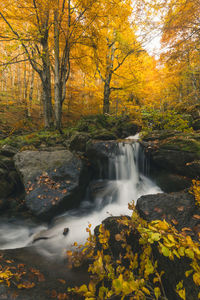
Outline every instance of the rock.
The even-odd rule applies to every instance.
[[[94,181],[90,182],[88,189],[89,200],[90,198],[92,202],[93,201],[97,201],[95,203],[95,208],[99,208],[99,209],[115,201],[117,197],[118,190],[116,182],[117,181],[113,181],[111,184],[111,181],[103,180],[97,180],[99,181]]]
[[[173,174],[166,170],[151,170],[151,174],[150,175],[152,180],[160,187],[163,192],[168,193],[181,191],[185,189],[190,187],[192,183],[192,179],[187,177],[176,174]]]
[[[97,130],[93,132],[92,137],[93,139],[98,140],[115,140],[117,139],[117,135],[113,132],[111,130],[103,129],[97,129]]]
[[[14,159],[16,167],[22,179],[26,192],[25,203],[29,210],[38,217],[49,220],[58,213],[64,211],[62,210],[70,209],[77,206],[82,198],[89,180],[89,173],[82,161],[68,150],[57,150],[52,152],[44,151],[24,151],[15,155]]]
[[[182,191],[182,192],[166,194],[149,195],[143,196],[137,200],[137,204],[136,207],[141,217],[148,221],[165,219],[180,231],[184,228],[184,234],[190,235],[194,240],[199,241],[198,235],[200,228],[199,226],[200,222],[200,209],[195,205],[194,196],[186,191]],[[198,298],[199,288],[194,283],[190,275],[187,279],[183,274],[190,269],[191,260],[185,257],[180,259],[176,258],[172,261],[160,254],[157,247],[153,246],[153,257],[158,263],[158,269],[160,273],[164,269],[164,273],[162,280],[163,286],[168,299],[180,299],[175,291],[177,283],[183,280],[183,284],[186,289],[186,299],[194,300]],[[187,228],[191,229],[186,230]]]
[[[165,218],[180,230],[184,227],[192,227],[194,233],[200,221],[194,218],[194,214],[198,214],[200,217],[200,209],[195,208],[194,197],[186,191],[181,193],[150,195],[143,196],[139,199],[136,207],[141,216],[148,221]],[[129,217],[109,217],[102,222],[104,229],[109,231],[110,235],[108,242],[109,248],[107,249],[102,249],[102,245],[99,241],[99,225],[94,230],[97,242],[96,250],[100,250],[104,252],[104,255],[110,255],[113,259],[113,266],[119,266],[116,262],[119,258],[123,258],[122,263],[125,267],[129,267],[129,263],[124,256],[126,253],[126,247],[123,247],[124,234],[133,254],[138,253],[138,257],[142,252],[142,244],[139,243],[140,235]],[[183,280],[183,285],[186,290],[186,299],[195,300],[198,298],[199,288],[194,283],[191,276],[185,277],[185,272],[191,269],[191,259],[185,257],[177,258],[175,257],[173,261],[163,255],[159,252],[156,241],[151,247],[154,261],[157,261],[157,268],[158,272],[164,271],[162,278],[162,283],[167,299],[181,300],[180,299],[175,290],[178,283]],[[123,218],[127,220],[125,225],[120,222]],[[129,234],[125,234],[128,228]],[[150,278],[150,286],[153,285]],[[137,269],[136,272],[136,276],[138,276]],[[194,234],[191,238],[195,238]],[[173,220],[176,221],[174,225]]]
[[[64,237],[65,236],[69,233],[69,228],[64,228],[63,233]]]
[[[16,171],[12,157],[8,156],[0,155],[0,200],[5,204],[5,200],[11,195],[16,195],[21,189],[21,183]],[[2,206],[3,208],[4,206],[4,205]]]
[[[124,138],[125,138],[129,136],[133,136],[139,132],[140,132],[141,128],[141,126],[137,124],[138,123],[132,121],[132,122],[130,121],[128,122],[121,122],[118,124],[117,125],[116,129],[117,135],[118,137],[123,139]]]
[[[6,156],[8,157],[12,157],[16,154],[18,150],[15,148],[9,145],[3,145],[0,149],[0,155]]]
[[[110,234],[110,237],[108,241],[109,247],[109,254],[112,253],[112,257],[113,257],[115,261],[121,256],[119,255],[125,255],[126,250],[122,247],[123,241],[118,240],[116,239],[116,235],[120,234],[126,230],[128,229],[128,227],[120,223],[119,221],[123,219],[127,219],[130,220],[130,216],[125,216],[121,217],[117,216],[119,217],[109,217],[102,221],[102,224],[105,230],[108,230]],[[139,237],[137,233],[135,237],[134,235],[134,231],[131,231],[130,235],[131,239],[127,236],[127,240],[131,245],[133,247],[134,251],[140,251],[139,241]],[[100,234],[99,229],[100,226],[96,226],[98,227],[95,227],[94,233],[97,239],[97,246],[96,250],[102,250],[102,246],[99,242],[99,238],[98,238]]]
[[[76,151],[85,152],[86,148],[86,144],[90,138],[90,135],[86,133],[82,132],[83,133],[76,132],[71,138],[69,142],[69,149],[72,151]]]
[[[96,141],[92,140],[87,144],[86,151],[86,156],[90,164],[93,171],[93,178],[96,179],[100,179],[98,178],[104,179],[108,179],[108,171],[109,173],[108,166],[108,162],[109,158],[110,158],[118,152],[118,143],[114,141],[106,141],[108,142],[102,141]]]
[[[194,196],[186,190],[179,192],[166,194],[166,193],[159,194],[153,195],[147,195],[140,197],[137,201],[136,207],[141,217],[148,221],[159,219],[164,219],[169,222],[174,226],[180,231],[184,227],[190,228],[193,230],[200,222],[200,209],[195,204]],[[191,231],[191,236],[198,238],[195,231]],[[199,219],[194,217],[199,215]]]
[[[200,130],[200,118],[197,119],[192,122],[192,128],[195,130]]]
[[[160,136],[157,131],[153,133],[146,137],[144,139],[141,143],[145,149],[146,154],[149,158],[150,162],[150,167],[152,171],[156,168],[160,170],[166,170],[171,173],[181,175],[190,178],[195,178],[200,176],[200,133],[191,134],[181,133],[169,133],[165,137],[164,132],[160,132]]]

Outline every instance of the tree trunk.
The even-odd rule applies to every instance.
[[[104,89],[104,93],[103,108],[103,114],[109,114],[110,110],[110,91],[111,93],[110,86],[110,82],[105,82]]]
[[[46,27],[46,33],[43,38],[41,42],[43,50],[42,63],[43,61],[43,69],[40,75],[42,83],[43,93],[43,100],[44,118],[44,122],[45,128],[52,128],[53,126],[53,110],[52,103],[51,84],[51,65],[49,56],[48,39],[48,30]]]
[[[55,80],[54,87],[55,107],[55,125],[58,130],[61,130],[62,109],[62,95],[60,69],[60,57],[59,38],[59,26],[58,17],[59,15],[58,10],[57,8],[54,12],[54,41],[55,61],[55,73],[54,82]]]
[[[35,72],[33,68],[32,71],[30,85],[29,99],[28,106],[28,115],[29,119],[31,117],[32,103],[33,96],[34,82],[34,78]]]

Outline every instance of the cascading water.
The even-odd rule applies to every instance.
[[[141,157],[140,144],[134,141],[128,141],[118,143],[117,152],[110,155],[108,173],[108,179],[100,179],[92,183],[90,187],[95,185],[95,195],[93,201],[91,201],[91,189],[87,194],[86,199],[82,202],[81,207],[77,210],[69,211],[56,218],[50,229],[45,226],[41,227],[10,223],[3,222],[4,226],[0,232],[0,249],[13,248],[17,248],[32,245],[32,241],[38,236],[48,238],[44,240],[38,240],[33,244],[35,248],[43,254],[52,257],[60,255],[67,249],[69,249],[74,242],[83,243],[87,237],[86,227],[90,224],[94,227],[102,222],[102,220],[111,215],[115,216],[118,215],[130,214],[127,204],[133,200],[136,201],[141,195],[158,193],[162,191],[157,186],[140,171],[140,165],[144,165],[144,161]],[[69,228],[69,232],[66,237],[63,234],[63,228]]]

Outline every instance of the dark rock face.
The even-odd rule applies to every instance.
[[[9,147],[3,147],[0,151],[0,203],[1,201],[0,206],[2,208],[6,206],[6,199],[11,195],[15,194],[20,191],[22,187],[21,184],[20,180],[15,168],[12,156],[14,155],[15,151],[13,148],[8,146]]]
[[[93,141],[95,140],[91,141],[87,144],[86,153],[86,155],[93,171],[94,177],[96,179],[102,178],[107,179],[108,177],[108,162],[109,158],[116,154],[118,150],[118,143],[114,141],[106,141],[108,142],[102,141]]]
[[[115,181],[111,182],[106,180],[97,180],[99,181],[94,181],[90,182],[88,189],[89,200],[90,198],[93,202],[96,199],[98,199],[97,203],[95,203],[95,208],[101,208],[108,204],[112,203],[117,197],[118,191],[117,185]],[[99,201],[100,199],[101,201],[101,202]],[[96,206],[98,205],[99,207]]]
[[[197,119],[192,122],[192,128],[195,130],[200,130],[200,118]]]
[[[147,195],[140,197],[137,201],[136,207],[141,217],[148,221],[164,219],[169,222],[173,225],[179,230],[185,227],[193,229],[190,234],[197,239],[197,235],[196,229],[200,221],[200,209],[195,204],[194,196],[187,191],[183,191],[181,192],[173,193],[165,194],[167,193],[152,195]],[[199,219],[195,216],[199,215]]]
[[[90,138],[90,135],[87,133],[81,132],[83,133],[79,132],[76,132],[71,138],[69,142],[69,148],[72,152],[73,151],[85,152],[86,148],[86,144]]]
[[[160,169],[165,170],[169,173],[176,175],[181,175],[192,179],[200,176],[200,133],[191,134],[163,132],[155,132],[144,138],[144,139],[141,143],[145,149],[146,154],[149,158],[151,171],[153,172],[157,169],[157,174]]]
[[[180,231],[184,228],[191,228],[191,230],[184,230],[185,234],[189,235],[198,241],[198,235],[200,231],[200,209],[195,204],[194,196],[186,191],[176,193],[166,194],[149,195],[143,196],[138,199],[136,207],[141,217],[148,221],[164,219],[166,220],[174,226]],[[196,300],[198,293],[198,287],[194,285],[192,277],[186,278],[182,275],[190,268],[191,259],[185,258],[180,259],[176,258],[172,261],[160,254],[156,246],[154,246],[153,249],[154,257],[158,262],[159,271],[165,270],[163,277],[163,285],[168,299],[180,299],[175,291],[176,284],[184,278],[184,285],[186,288],[186,299]]]
[[[38,217],[41,217],[45,219],[50,219],[50,218],[64,209],[69,209],[78,205],[85,191],[85,188],[89,180],[89,175],[82,161],[68,150],[52,151],[53,152],[43,151],[24,151],[15,155],[14,159],[16,168],[21,176],[26,191],[26,195],[25,199],[26,205],[31,212]]]
[[[200,208],[196,207],[193,195],[184,190],[183,192],[167,194],[148,195],[140,197],[138,200],[136,208],[142,218],[150,222],[151,220],[165,219],[173,224],[179,231],[183,228],[185,233],[195,239],[197,239],[197,236],[200,230]],[[176,285],[183,280],[183,284],[186,289],[186,299],[195,300],[198,298],[199,287],[195,286],[191,275],[187,278],[184,276],[185,272],[191,269],[191,259],[182,256],[181,259],[175,258],[173,261],[159,253],[156,241],[152,246],[152,251],[154,260],[157,261],[158,267],[158,272],[164,271],[164,275],[162,277],[162,284],[164,288],[167,299],[180,300],[180,298],[176,292]],[[109,250],[103,250],[105,254],[109,253],[113,257],[115,262],[121,255],[125,256],[125,251],[120,240],[116,239],[117,234],[122,234],[129,228],[128,225],[121,224],[120,221],[123,217],[109,217],[102,222],[104,228],[110,232],[109,246]],[[139,240],[140,236],[136,229],[132,225],[131,232],[126,238],[127,242],[131,247],[133,253],[142,253],[142,245],[140,245]],[[99,233],[99,226],[95,228],[95,234],[97,238],[97,250],[102,249],[101,245],[98,240]],[[192,230],[185,231],[186,227]],[[130,218],[127,216],[127,220],[131,222]],[[126,266],[126,260],[123,261],[124,265]]]
[[[125,255],[126,250],[122,247],[123,241],[117,241],[115,237],[116,237],[117,234],[121,234],[123,231],[128,229],[128,226],[122,225],[119,221],[125,218],[129,220],[130,220],[130,216],[125,216],[121,217],[117,216],[119,217],[109,217],[104,220],[103,219],[102,225],[103,223],[104,228],[110,232],[110,238],[108,242],[109,246],[109,250],[116,261],[120,256],[121,255]],[[139,236],[137,232],[132,230],[130,236],[128,237],[127,235],[127,242],[132,245],[133,251],[140,251],[139,240]],[[97,250],[101,249],[101,245],[98,241],[99,231],[99,226],[97,226],[94,231],[95,235],[97,238]]]
[[[117,135],[120,138],[125,138],[129,136],[133,136],[138,133],[141,129],[141,128],[137,123],[131,122],[122,122],[124,123],[119,123],[116,129]]]
[[[160,187],[163,192],[168,193],[181,191],[185,189],[190,187],[192,183],[192,179],[181,175],[175,174],[173,174],[166,170],[153,170],[153,172],[151,172],[151,177],[156,184]]]

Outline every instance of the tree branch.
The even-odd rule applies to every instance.
[[[14,29],[12,26],[5,17],[2,13],[1,11],[0,14],[0,15],[5,22],[8,26],[12,32],[17,38],[19,42],[20,42],[26,53],[28,57],[28,59],[30,63],[35,70],[38,74],[41,74],[42,71],[37,67],[34,61],[31,57],[30,53],[29,53],[28,49],[19,35]]]

